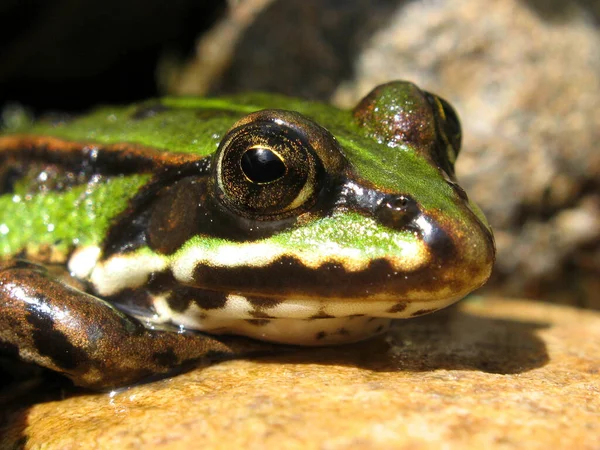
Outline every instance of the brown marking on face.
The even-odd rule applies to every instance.
[[[203,108],[195,112],[195,117],[200,121],[205,121],[217,118],[231,117],[232,122],[239,118],[239,113],[227,109],[217,108]]]
[[[454,223],[442,214],[426,212],[431,231],[420,236],[429,249],[430,259],[427,264],[415,270],[400,271],[385,258],[371,260],[365,269],[356,271],[347,270],[341,263],[326,262],[317,267],[308,267],[293,255],[283,256],[264,266],[198,267],[194,273],[194,284],[212,289],[234,291],[246,295],[264,295],[274,297],[344,298],[353,299],[380,296],[406,298],[416,292],[432,293],[432,300],[435,292],[447,290],[457,297],[467,293],[485,282],[490,273],[494,252],[489,230],[484,226],[472,233],[468,230],[454,230]],[[481,254],[474,257],[470,254],[472,245],[479,245]],[[476,219],[474,225],[481,224]],[[398,303],[398,309],[403,307]]]
[[[32,195],[45,194],[51,192],[64,192],[74,187],[90,183],[97,184],[106,181],[106,178],[94,172],[94,168],[90,166],[68,167],[58,162],[52,162],[40,160],[26,159],[19,155],[5,156],[0,149],[0,195],[15,193],[15,187],[19,186],[21,195]]]
[[[200,209],[199,205],[205,193],[201,185],[192,179],[188,178],[167,187],[161,192],[158,199],[152,207],[147,233],[149,246],[159,252],[165,254],[173,253],[178,249],[192,236],[196,233],[200,219]]]
[[[99,172],[109,167],[120,168],[114,173],[130,173],[152,171],[161,168],[174,167],[199,160],[205,158],[189,153],[182,153],[162,151],[151,147],[131,143],[101,144],[93,142],[71,141],[55,137],[26,135],[10,135],[0,137],[0,156],[5,158],[9,156],[31,160],[43,160],[60,163],[71,163],[77,166],[83,161],[93,158]]]
[[[341,264],[325,263],[315,268],[308,267],[294,256],[283,256],[270,263],[260,267],[244,266],[229,267],[199,266],[194,273],[194,284],[212,289],[239,292],[245,295],[264,295],[279,297],[362,298],[382,294],[393,293],[399,297],[404,293],[419,290],[427,291],[439,289],[444,286],[450,286],[454,292],[465,291],[472,280],[454,280],[444,276],[445,268],[443,264],[435,265],[438,269],[427,266],[417,270],[405,272],[398,271],[385,259],[372,260],[364,270],[356,271],[346,270]],[[445,253],[442,259],[447,260]]]
[[[261,309],[267,309],[275,307],[279,305],[284,301],[281,298],[271,297],[251,296],[247,296],[246,299],[254,308]]]
[[[149,278],[146,284],[148,288],[152,293],[156,294],[160,294],[170,292],[173,288],[179,284],[170,271],[160,272],[152,273]]]
[[[196,289],[182,286],[181,291],[186,294],[193,295],[192,302],[202,309],[207,310],[224,309],[227,301],[227,296],[225,293],[200,289]]]
[[[210,166],[210,157],[179,166],[160,170],[130,199],[128,207],[115,218],[107,233],[103,249],[104,258],[108,258],[116,253],[125,253],[146,245],[160,253],[171,253],[178,249],[188,237],[203,231],[199,226],[205,222],[210,222],[210,218],[200,217],[207,194],[205,185]]]
[[[193,304],[204,310],[209,310],[221,309],[225,307],[227,300],[227,293],[202,289],[180,284],[169,271],[152,274],[148,282],[144,287],[137,289],[128,289],[109,298],[111,302],[120,307],[127,310],[129,305],[136,306],[136,310],[146,307],[151,311],[152,297],[164,295],[171,310],[181,313],[185,312],[189,307]]]

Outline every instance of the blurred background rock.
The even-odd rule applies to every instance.
[[[374,0],[241,0],[237,1],[159,0],[1,0],[0,5],[0,103],[5,106],[18,102],[38,114],[56,111],[79,112],[101,103],[125,103],[162,94],[204,95],[251,90],[264,90],[326,101],[348,108],[375,85],[392,79],[408,79],[448,99],[458,109],[464,127],[464,145],[457,169],[460,182],[485,211],[496,232],[498,255],[494,276],[484,291],[507,296],[528,297],[600,310],[600,0]]]

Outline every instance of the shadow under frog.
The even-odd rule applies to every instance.
[[[536,335],[537,331],[548,327],[549,323],[490,318],[464,312],[453,306],[435,314],[408,320],[396,320],[387,334],[362,342],[338,346],[322,347],[300,347],[276,345],[256,341],[256,346],[250,347],[247,353],[241,356],[216,355],[211,359],[181,368],[171,374],[203,369],[206,365],[232,359],[247,359],[276,364],[312,364],[349,366],[380,372],[420,372],[440,370],[468,370],[499,374],[519,374],[544,366],[549,360],[545,343]],[[68,395],[90,391],[73,387],[69,381],[57,382],[61,378],[53,374],[51,383]],[[6,400],[6,385],[0,388],[0,405]],[[147,379],[142,383],[157,381],[156,377]],[[41,377],[36,369],[35,376]],[[0,380],[8,380],[7,375]]]
[[[302,363],[351,366],[379,372],[423,372],[441,370],[468,370],[498,374],[519,374],[544,366],[549,360],[545,343],[536,335],[537,331],[548,327],[549,323],[484,317],[462,311],[457,307],[452,306],[438,313],[406,321],[396,320],[387,334],[364,342],[336,347],[301,349],[259,360],[278,363]]]
[[[438,370],[466,370],[497,374],[519,374],[544,366],[549,360],[545,343],[536,335],[536,331],[549,327],[548,323],[484,317],[462,311],[457,307],[452,306],[438,313],[406,321],[397,320],[387,334],[360,343],[329,347],[310,348],[272,345],[265,344],[265,351],[256,350],[246,358],[268,364],[314,364],[355,367],[376,372],[432,372]],[[0,440],[7,432],[12,436],[22,436],[17,448],[26,446],[25,432],[29,407],[38,403],[81,395],[89,395],[89,391],[72,386],[69,380],[49,371],[44,371],[41,376],[36,366],[35,372],[31,372],[32,380],[18,380],[0,372],[0,381],[5,382],[12,380],[9,386],[0,386],[0,408],[4,411],[0,417]],[[204,366],[187,367],[179,370],[202,370]],[[27,374],[20,365],[16,370],[21,374]],[[32,389],[23,388],[28,382]],[[8,366],[3,364],[3,372]]]

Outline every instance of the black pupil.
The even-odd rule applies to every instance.
[[[242,170],[248,179],[255,183],[262,184],[275,181],[284,176],[286,171],[286,166],[277,154],[266,148],[253,148],[246,151],[241,158],[241,166]]]

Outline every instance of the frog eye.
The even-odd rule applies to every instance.
[[[310,143],[309,138],[302,128],[298,113],[292,116],[294,120],[287,120],[292,113],[274,110],[265,110],[248,116],[236,123],[223,139],[218,151],[214,174],[218,197],[224,205],[244,216],[264,220],[286,216],[298,208],[311,206],[318,192],[322,169],[320,161]]]

